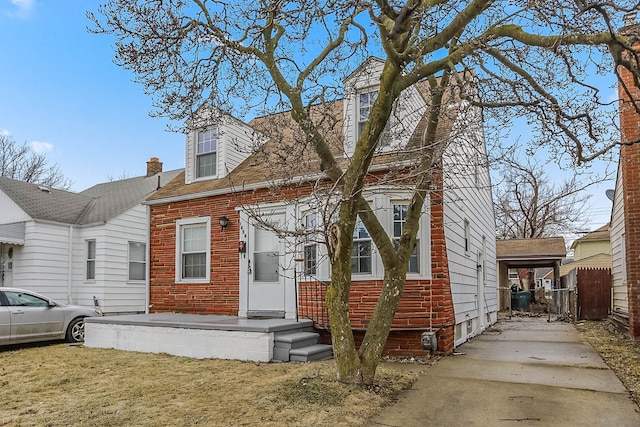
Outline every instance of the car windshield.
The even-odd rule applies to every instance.
[[[5,295],[7,298],[10,306],[26,306],[37,307],[48,306],[49,302],[46,300],[32,295],[19,292],[5,291]]]

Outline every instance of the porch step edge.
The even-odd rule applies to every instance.
[[[316,344],[309,346],[290,350],[289,355],[291,361],[304,361],[302,362],[330,359],[333,357],[333,350],[331,345],[321,344]]]
[[[274,338],[276,345],[279,343],[293,345],[302,341],[314,340],[316,343],[320,335],[318,333],[301,331],[302,332],[297,332],[282,334],[276,334]]]

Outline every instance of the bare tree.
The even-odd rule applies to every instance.
[[[602,181],[602,179],[592,179],[576,174],[558,183],[550,179],[545,166],[529,157],[524,161],[510,157],[501,163],[500,180],[494,187],[494,206],[497,237],[503,239],[520,239],[549,237],[582,231],[585,221],[586,205],[590,196],[583,191],[590,186]]]
[[[72,183],[70,179],[65,178],[57,165],[50,166],[45,154],[43,153],[35,153],[26,143],[20,144],[15,141],[12,136],[4,134],[0,134],[0,175],[8,178],[42,185],[67,190],[71,187]]]
[[[112,34],[116,37],[116,63],[132,71],[154,100],[157,114],[184,121],[204,105],[211,105],[239,118],[287,112],[298,127],[300,138],[296,143],[320,157],[320,170],[337,194],[337,220],[332,225],[330,250],[332,279],[327,296],[339,380],[371,384],[404,287],[408,263],[414,247],[423,205],[438,177],[444,140],[438,138],[438,125],[452,104],[481,107],[498,132],[514,117],[525,117],[536,126],[537,144],[553,147],[553,155],[584,163],[618,144],[608,131],[615,126],[613,106],[603,105],[598,88],[588,81],[595,74],[608,73],[620,64],[639,76],[637,57],[632,47],[637,38],[620,36],[615,27],[624,14],[638,8],[633,1],[586,2],[576,1],[409,0],[405,2],[373,1],[302,1],[262,0],[258,2],[186,0],[110,0],[100,7],[100,18],[90,14],[94,32]],[[394,243],[362,195],[384,133],[403,92],[421,82],[427,86],[427,122],[411,174],[412,196],[402,237]],[[327,124],[313,115],[314,108],[346,95],[342,79],[369,55],[379,56],[384,62],[377,85],[379,91],[347,163],[336,155],[322,128]],[[362,343],[357,349],[350,326],[348,307],[351,279],[351,254],[354,230],[358,217],[365,223],[384,264],[384,281],[381,295]],[[473,87],[462,76],[464,70],[474,70]]]

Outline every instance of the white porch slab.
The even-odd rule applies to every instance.
[[[250,319],[231,316],[175,314],[158,313],[160,314],[133,315],[87,318],[85,324],[85,346],[93,348],[111,348],[121,350],[168,354],[201,359],[206,358],[231,359],[267,362],[273,360],[274,337],[276,332],[283,332],[313,326],[311,320],[269,319]]]

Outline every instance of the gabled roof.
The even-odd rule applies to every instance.
[[[106,221],[124,212],[134,206],[139,204],[160,187],[166,184],[182,172],[183,168],[174,171],[160,172],[150,176],[143,176],[105,183],[96,185],[80,193],[80,195],[87,196],[91,196],[94,200],[93,205],[82,216],[78,222],[82,224],[87,224]]]
[[[80,193],[45,187],[0,176],[0,189],[33,219],[80,225],[107,221],[136,205],[140,203],[157,188],[159,176],[161,184],[166,183],[179,174],[183,170],[176,170],[165,172],[160,172],[148,177],[144,176],[96,185]]]
[[[71,224],[75,224],[81,216],[84,211],[89,208],[94,199],[92,197],[54,188],[49,188],[4,177],[0,177],[0,189],[9,197],[28,215],[33,219],[54,221]]]
[[[576,246],[581,243],[591,241],[591,242],[596,241],[610,241],[610,224],[608,223],[592,232],[588,233],[582,237],[574,241],[571,246],[571,249],[575,249]]]
[[[550,238],[527,239],[496,240],[496,256],[497,260],[534,260],[547,259],[551,260],[555,259],[559,260],[566,256],[566,251],[564,238],[560,237],[548,237]]]
[[[250,126],[261,134],[268,136],[269,140],[248,157],[224,178],[205,180],[185,184],[184,172],[160,190],[152,194],[147,200],[149,204],[160,204],[170,201],[190,199],[224,194],[242,190],[267,187],[274,181],[284,181],[295,182],[323,177],[323,167],[314,149],[305,142],[307,138],[288,112],[257,118],[249,122]],[[322,133],[336,159],[344,169],[350,160],[344,151],[344,99],[315,105],[311,110],[312,118]],[[415,161],[415,150],[409,149],[419,147],[429,118],[425,115],[415,128],[407,146],[408,150],[389,152],[377,155],[374,159],[372,167],[389,170],[392,165],[406,165],[407,161]],[[458,108],[450,109],[444,108],[437,127],[436,140],[443,140],[450,137],[458,111]],[[427,100],[429,90],[426,82],[419,82],[416,86],[421,96]],[[457,98],[451,104],[457,106]]]

